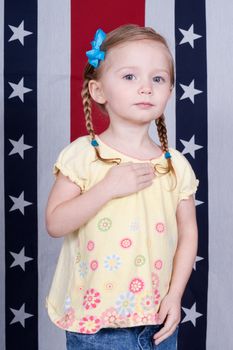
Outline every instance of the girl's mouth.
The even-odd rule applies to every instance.
[[[140,108],[144,109],[148,109],[154,106],[154,105],[148,102],[142,102],[134,104]]]

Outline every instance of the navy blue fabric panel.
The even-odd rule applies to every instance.
[[[10,0],[5,0],[4,19],[4,130],[5,134],[4,145],[5,203],[5,258],[6,262],[5,289],[5,296],[6,344],[6,350],[25,349],[38,350],[38,272],[37,259],[38,251],[37,192],[37,0],[26,1]],[[31,147],[23,151],[24,146],[20,145],[19,139],[23,140],[23,144]],[[18,146],[14,146],[14,142],[18,142]]]
[[[206,23],[205,0],[175,0],[175,28],[176,50],[176,90],[177,94],[176,101],[176,148],[185,155],[191,164],[200,183],[196,196],[197,204],[196,208],[199,233],[199,241],[198,254],[199,260],[196,264],[196,268],[192,273],[191,277],[182,300],[182,321],[179,334],[178,347],[179,350],[202,350],[206,349],[207,305],[208,277],[208,164],[207,151],[208,139],[207,128],[208,124],[207,101],[207,68],[206,45]],[[188,31],[193,24],[193,33],[201,36],[192,40],[187,40],[188,36],[180,30]],[[184,94],[188,86],[191,86],[192,80],[194,89],[199,91],[191,92]],[[189,148],[183,141],[189,142]],[[183,89],[181,85],[187,86]],[[195,141],[191,142],[192,137]]]

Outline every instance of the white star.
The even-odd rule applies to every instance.
[[[13,90],[13,91],[9,97],[8,97],[9,99],[15,97],[19,97],[22,102],[24,102],[24,94],[29,92],[33,90],[32,89],[24,87],[24,76],[19,82],[18,84],[12,83],[13,82],[8,82],[12,88]]]
[[[194,327],[196,327],[196,319],[202,316],[203,314],[196,312],[196,303],[194,303],[192,307],[191,308],[191,309],[186,308],[182,307],[182,308],[186,315],[182,321],[181,323],[187,322],[190,321],[193,323]]]
[[[204,203],[203,201],[198,201],[200,200],[195,199],[195,206],[198,206]]]
[[[9,139],[9,140],[14,147],[13,148],[9,154],[10,155],[17,154],[17,153],[22,157],[20,158],[24,159],[24,151],[28,149],[32,148],[32,146],[24,144],[24,135],[22,135],[20,139],[17,141]]]
[[[26,319],[31,317],[35,315],[33,315],[25,312],[25,303],[24,303],[19,310],[14,309],[10,308],[10,309],[14,315],[14,317],[10,323],[10,324],[14,324],[15,323],[20,322],[23,327],[25,328],[25,319]]]
[[[195,144],[195,135],[193,135],[191,139],[188,141],[187,141],[180,139],[180,140],[185,147],[184,148],[182,152],[182,154],[186,154],[190,153],[190,154],[195,160],[195,151],[199,149],[203,148],[203,146]]]
[[[12,200],[14,203],[10,210],[11,211],[18,210],[16,209],[20,210],[23,215],[24,215],[24,207],[28,206],[33,204],[33,203],[25,201],[24,200],[24,191],[19,195],[21,196],[17,197],[9,196]]]
[[[191,83],[189,84],[191,85],[187,85],[179,84],[183,90],[184,92],[180,99],[181,100],[188,98],[192,101],[193,105],[194,103],[194,96],[199,94],[203,92],[204,91],[199,90],[194,88],[194,78]]]
[[[25,255],[25,247],[23,247],[19,253],[10,252],[11,255],[13,256],[14,260],[10,267],[11,268],[19,265],[25,272],[25,263],[29,261],[33,260],[33,258],[27,257]]]
[[[9,26],[13,33],[13,34],[9,40],[10,43],[10,41],[19,40],[22,45],[24,46],[24,37],[29,35],[33,34],[32,32],[24,30],[24,21],[22,21],[20,25],[17,27],[10,25]]]
[[[196,256],[195,261],[193,267],[193,268],[196,272],[196,263],[204,259],[203,257]]]
[[[180,42],[179,44],[189,43],[193,49],[194,47],[194,40],[195,40],[202,37],[203,36],[194,33],[194,25],[192,24],[188,30],[184,30],[179,28],[179,31],[183,34],[183,38]]]

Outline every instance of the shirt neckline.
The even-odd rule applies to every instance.
[[[157,161],[164,157],[164,153],[163,153],[159,156],[157,158],[143,159],[138,158],[131,156],[116,149],[111,146],[110,146],[106,143],[97,135],[95,135],[95,136],[99,143],[103,145],[106,149],[107,148],[113,152],[115,152],[124,157],[135,160],[140,161],[148,162],[149,161]]]

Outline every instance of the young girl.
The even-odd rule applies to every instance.
[[[46,215],[47,232],[54,237],[66,236],[64,242],[47,302],[49,315],[54,324],[66,331],[68,350],[79,349],[102,350],[147,349],[172,350],[176,349],[177,330],[180,319],[181,298],[192,269],[197,250],[197,228],[193,195],[196,191],[198,182],[190,165],[184,156],[174,149],[168,147],[167,132],[163,113],[174,84],[174,70],[172,57],[164,38],[151,28],[127,25],[116,29],[106,35],[102,30],[97,30],[91,50],[86,53],[89,59],[85,69],[82,95],[88,135],[80,137],[65,148],[60,154],[54,168],[57,177],[49,197]],[[109,127],[99,135],[95,135],[91,114],[91,104],[94,100],[109,117]],[[151,121],[155,121],[161,145],[157,145],[149,136],[148,131]]]

